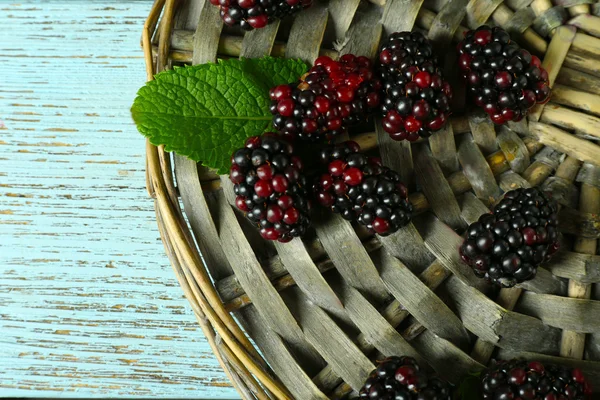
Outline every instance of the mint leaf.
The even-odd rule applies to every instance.
[[[261,59],[239,59],[219,60],[217,64],[212,63],[178,68],[161,73],[139,90],[131,110],[133,118],[139,131],[155,145],[165,145],[165,150],[176,152],[217,170],[219,174],[227,173],[232,152],[242,146],[246,138],[260,134],[272,128],[272,116],[269,110],[270,101],[268,91],[272,87],[293,82],[308,70],[303,61],[266,57]]]
[[[455,392],[454,396],[454,400],[480,400],[482,397],[480,386],[480,373],[470,373],[461,383]]]

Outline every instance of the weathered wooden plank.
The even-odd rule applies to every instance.
[[[600,282],[600,256],[578,253],[567,251],[559,251],[544,267],[558,277],[570,279],[587,284]]]
[[[141,29],[153,3],[149,1],[25,1],[1,3],[0,63],[4,68],[0,98],[0,305],[2,341],[0,360],[0,394],[8,398],[34,397],[127,398],[234,398],[238,396],[216,361],[175,278],[159,238],[153,204],[144,188],[144,140],[137,132],[128,112],[138,88],[145,83],[144,60],[139,46]]]
[[[467,11],[468,0],[449,0],[442,6],[434,20],[428,34],[429,39],[433,41],[434,46],[439,51],[448,46],[450,43],[455,32],[459,26]]]

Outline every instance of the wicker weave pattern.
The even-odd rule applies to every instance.
[[[419,189],[409,196],[419,216],[408,227],[387,238],[374,237],[337,216],[325,214],[314,216],[314,234],[284,245],[263,242],[253,226],[234,210],[232,184],[190,161],[148,144],[148,189],[155,200],[159,230],[176,274],[219,361],[242,396],[249,399],[289,398],[310,399],[338,398],[359,387],[379,356],[409,354],[450,380],[457,381],[468,372],[483,368],[494,354],[503,357],[518,356],[581,366],[597,388],[600,383],[600,301],[591,300],[593,284],[600,282],[600,256],[596,255],[600,229],[600,78],[600,4],[585,0],[478,0],[424,1],[376,0],[331,0],[318,3],[289,22],[275,23],[242,36],[223,30],[217,8],[202,0],[156,0],[142,35],[149,77],[174,63],[205,63],[222,56],[258,57],[269,54],[313,61],[320,53],[336,57],[347,52],[375,57],[381,37],[395,31],[424,29],[442,54],[466,31],[490,20],[508,30],[521,45],[543,58],[555,91],[551,103],[537,108],[527,121],[496,129],[486,116],[478,113],[452,117],[451,124],[424,143],[393,142],[377,123],[372,130],[351,136],[365,149],[378,149],[385,164],[399,171],[406,182]],[[509,189],[539,185],[549,189],[563,206],[559,228],[566,234],[563,250],[531,281],[516,288],[493,292],[458,259],[459,234]],[[456,54],[448,52],[445,62],[449,72],[456,64]],[[253,339],[265,358],[258,354],[245,332]]]

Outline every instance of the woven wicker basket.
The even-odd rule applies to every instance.
[[[392,32],[419,29],[426,31],[443,55],[450,77],[457,59],[453,47],[466,30],[488,22],[504,27],[519,44],[542,58],[554,90],[551,102],[535,109],[527,121],[496,128],[484,115],[455,113],[448,127],[424,142],[393,142],[376,122],[369,131],[350,134],[364,149],[379,152],[385,164],[397,170],[410,186],[412,203],[418,215],[410,225],[388,238],[376,237],[333,214],[314,217],[314,229],[305,237],[284,245],[268,243],[259,237],[256,230],[231,204],[233,196],[231,182],[185,158],[167,153],[161,148],[147,145],[148,189],[155,201],[158,226],[177,277],[217,358],[243,399],[312,399],[341,398],[360,387],[377,360],[386,355],[410,355],[454,383],[470,371],[482,370],[491,358],[521,357],[578,366],[586,372],[596,390],[600,390],[600,284],[594,295],[594,284],[600,282],[600,258],[597,254],[600,222],[600,5],[588,0],[456,0],[339,0],[321,1],[292,20],[286,20],[246,34],[224,29],[217,8],[202,0],[155,0],[143,34],[148,77],[175,64],[206,63],[221,57],[258,57],[269,54],[313,61],[320,53],[336,57],[346,52],[375,58],[381,38]],[[506,190],[539,185],[548,189],[561,204],[560,227],[563,237],[562,250],[538,272],[537,278],[516,288],[497,290],[482,283],[459,259],[458,250],[463,230],[489,208]]]

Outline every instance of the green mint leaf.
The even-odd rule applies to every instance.
[[[189,67],[176,68],[159,74],[139,90],[131,110],[133,118],[139,131],[155,145],[165,145],[165,150],[176,152],[217,170],[219,174],[227,173],[230,164],[229,159],[234,150],[243,146],[245,139],[262,133],[272,128],[272,116],[269,110],[270,101],[268,92],[271,87],[296,81],[308,68],[302,61],[266,57],[261,59],[231,59]]]
[[[479,373],[470,373],[460,384],[456,390],[454,396],[454,400],[480,400],[482,397],[480,386],[480,382]]]

